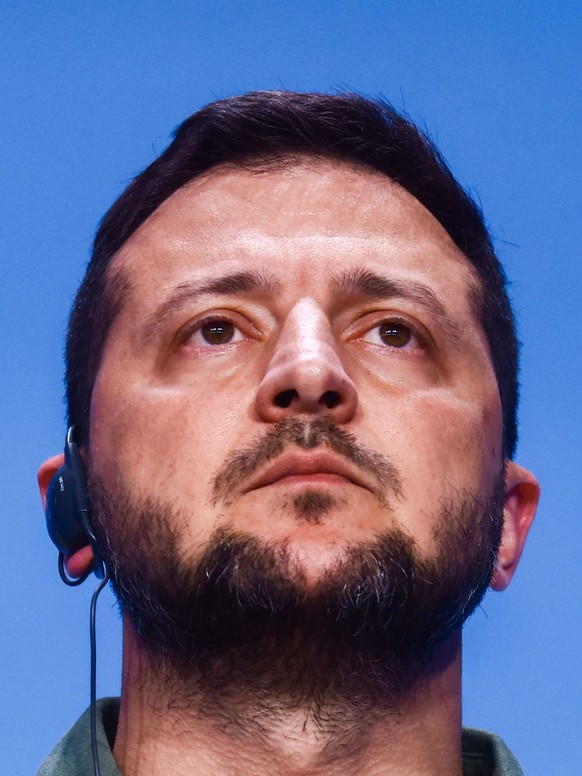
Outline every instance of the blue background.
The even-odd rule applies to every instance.
[[[582,3],[574,2],[353,2],[259,2],[46,2],[5,3],[2,11],[0,65],[2,183],[0,216],[1,450],[4,465],[1,510],[3,527],[0,728],[3,773],[28,776],[89,701],[88,609],[92,583],[70,591],[57,579],[56,554],[46,537],[35,482],[35,468],[43,458],[62,450],[65,429],[62,378],[62,347],[68,309],[82,274],[98,219],[131,178],[166,146],[171,130],[195,109],[216,98],[259,87],[304,90],[355,89],[369,95],[383,94],[431,131],[460,180],[479,198],[509,275],[523,343],[520,462],[539,474],[544,490],[539,515],[514,583],[504,595],[490,593],[465,630],[465,723],[499,731],[517,753],[528,776],[576,773],[581,726],[582,572],[580,372],[582,368],[579,301],[581,292],[580,163]],[[99,609],[99,693],[116,693],[119,685],[121,627],[110,591],[105,592]]]

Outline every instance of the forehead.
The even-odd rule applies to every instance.
[[[112,270],[122,268],[143,304],[195,274],[199,278],[240,271],[253,264],[272,270],[285,283],[305,282],[342,267],[373,269],[416,281],[431,277],[433,285],[454,291],[478,286],[474,270],[437,219],[407,191],[378,171],[341,162],[308,160],[274,169],[216,168],[186,185],[165,200],[123,246],[113,261]]]

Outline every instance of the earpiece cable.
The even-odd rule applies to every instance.
[[[104,577],[93,593],[90,608],[90,715],[91,741],[94,776],[100,776],[100,772],[97,739],[97,719],[96,696],[96,674],[97,664],[96,631],[96,606],[99,595],[110,579],[107,572]]]
[[[59,551],[58,560],[58,569],[61,580],[68,586],[73,587],[77,586],[83,583],[93,571],[92,567],[87,570],[79,579],[72,579],[67,575],[64,563],[64,554]]]

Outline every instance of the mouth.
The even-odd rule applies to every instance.
[[[357,486],[373,492],[377,490],[363,475],[348,462],[327,450],[312,450],[308,452],[299,450],[286,453],[280,456],[274,461],[263,468],[253,477],[252,476],[244,488],[243,494],[271,486],[301,487],[305,486],[329,488],[342,487],[348,485]]]

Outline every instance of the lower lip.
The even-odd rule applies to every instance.
[[[287,487],[292,486],[336,486],[354,485],[355,483],[340,475],[329,473],[320,473],[308,474],[289,475],[276,480],[261,487],[278,486],[283,486]]]

